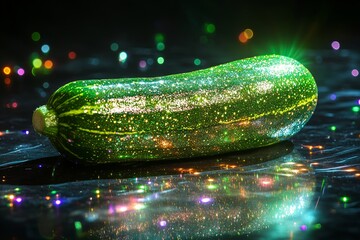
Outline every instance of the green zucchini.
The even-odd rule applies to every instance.
[[[156,77],[79,80],[65,84],[53,93],[46,104],[35,109],[32,120],[35,131],[48,137],[56,149],[64,156],[76,159],[83,163],[102,163],[126,161],[176,159],[209,156],[265,146],[289,139],[303,128],[313,114],[317,104],[318,93],[316,83],[310,71],[298,61],[288,57],[277,55],[265,55],[246,58],[195,71]]]

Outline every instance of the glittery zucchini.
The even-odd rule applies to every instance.
[[[33,114],[33,127],[39,133],[47,136],[60,153],[84,163],[101,163],[127,161],[173,159],[189,158],[201,156],[209,156],[270,145],[288,139],[301,130],[311,117],[316,107],[318,94],[316,83],[312,75],[306,67],[292,58],[276,55],[266,55],[242,59],[200,70],[157,77],[80,80],[71,82],[61,87],[51,95],[46,105],[38,107]]]

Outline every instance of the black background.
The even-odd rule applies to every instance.
[[[331,41],[339,40],[344,48],[357,48],[360,25],[356,1],[223,1],[208,0],[188,1],[104,1],[2,1],[0,8],[1,35],[0,56],[3,61],[18,61],[29,52],[31,41],[29,41],[32,32],[37,31],[41,33],[43,41],[51,43],[54,50],[61,51],[61,47],[65,46],[69,48],[81,45],[84,53],[107,46],[110,40],[118,41],[146,47],[152,44],[154,34],[160,32],[166,36],[167,45],[185,47],[196,46],[203,31],[203,27],[206,22],[215,24],[216,31],[213,37],[214,48],[230,50],[238,44],[237,37],[240,32],[246,28],[251,28],[254,32],[254,39],[248,44],[247,49],[253,48],[266,52],[270,43],[291,42],[303,48],[329,48]]]

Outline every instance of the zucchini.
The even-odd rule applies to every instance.
[[[264,55],[241,59],[200,70],[157,77],[79,80],[68,83],[56,90],[50,97],[46,104],[35,109],[32,119],[34,130],[40,134],[47,136],[56,149],[64,156],[76,159],[80,162],[89,164],[128,161],[192,158],[202,156],[210,156],[271,145],[289,139],[303,128],[315,111],[318,97],[316,82],[308,69],[298,61],[281,55]]]

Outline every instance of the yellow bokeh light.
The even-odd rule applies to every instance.
[[[41,59],[37,58],[36,58],[32,61],[34,68],[40,68],[42,66],[42,62]]]
[[[247,39],[251,39],[253,36],[253,31],[250,29],[245,29],[244,32],[244,34]]]
[[[3,68],[3,72],[4,74],[9,75],[11,72],[11,68],[7,66]]]

